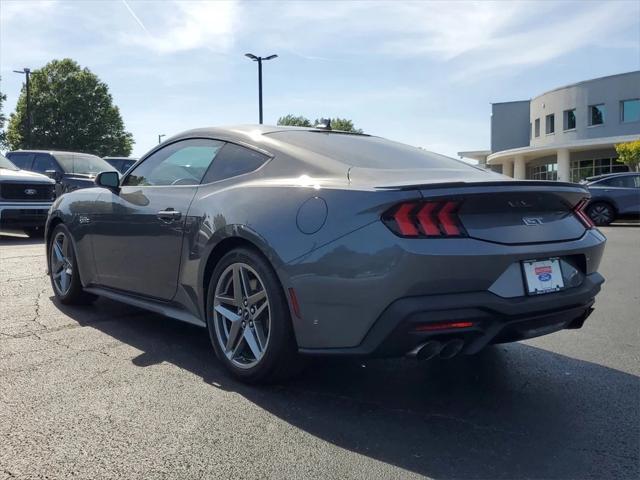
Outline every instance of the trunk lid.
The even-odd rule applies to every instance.
[[[449,199],[458,203],[457,215],[469,237],[495,243],[511,245],[566,241],[578,239],[584,235],[586,227],[575,214],[575,208],[584,199],[589,197],[588,190],[579,184],[550,181],[519,181],[497,174],[485,175],[483,170],[478,173],[465,171],[434,172],[430,170],[418,175],[411,181],[409,177],[417,172],[398,173],[387,180],[376,185],[377,189],[415,191],[427,201],[442,202]],[[420,181],[427,175],[431,178]]]

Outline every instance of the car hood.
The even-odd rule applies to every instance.
[[[32,183],[36,183],[51,184],[55,183],[53,180],[46,176],[38,173],[22,170],[17,171],[13,170],[0,168],[0,181],[9,181],[13,182],[18,181],[22,181]]]

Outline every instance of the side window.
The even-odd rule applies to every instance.
[[[633,176],[622,176],[620,177],[615,177],[610,179],[604,180],[599,183],[603,186],[613,187],[630,188],[635,188],[635,181]]]
[[[130,173],[125,179],[123,185],[134,186],[185,185],[195,185],[199,184],[212,161],[224,144],[224,142],[206,139],[188,139],[171,144],[157,151],[147,158]]]
[[[236,176],[254,171],[264,164],[269,158],[268,156],[251,149],[227,142],[221,150],[203,180],[203,183],[208,183]]]
[[[640,175],[637,175],[632,178],[634,178],[634,182],[635,188],[640,188]]]
[[[5,156],[8,158],[19,168],[25,170],[31,170],[32,162],[34,155],[33,153],[19,152],[10,152]]]
[[[37,172],[43,173],[49,170],[61,171],[54,159],[50,155],[46,154],[36,154],[33,165],[33,170]]]

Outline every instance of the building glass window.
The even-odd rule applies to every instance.
[[[604,104],[595,105],[589,106],[589,126],[599,125],[603,124],[605,120],[605,108]]]
[[[570,177],[572,182],[578,182],[589,177],[611,173],[626,172],[630,169],[624,164],[617,162],[616,158],[601,158],[603,159],[579,160],[575,160],[571,161],[571,166]]]
[[[555,114],[551,114],[546,116],[545,123],[545,132],[547,135],[552,134],[555,132]]]
[[[540,135],[540,119],[538,118],[536,119],[535,120],[535,137],[539,137]]]
[[[564,127],[563,125],[564,130],[572,130],[576,128],[576,122],[575,109],[571,109],[569,110],[565,110],[564,113]]]
[[[528,179],[537,180],[557,180],[557,163],[551,163],[547,164],[534,166],[528,168],[527,177]]]
[[[630,122],[635,122],[640,121],[640,99],[621,100],[621,119],[623,123]]]

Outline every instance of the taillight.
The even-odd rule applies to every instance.
[[[583,225],[588,229],[593,228],[595,225],[591,219],[588,215],[585,210],[589,202],[589,198],[585,198],[578,202],[574,208],[574,213]]]
[[[466,237],[466,233],[457,214],[460,204],[456,201],[445,200],[443,201],[419,201],[405,202],[395,206],[386,212],[382,217],[383,222],[397,235],[404,237],[421,238]]]

